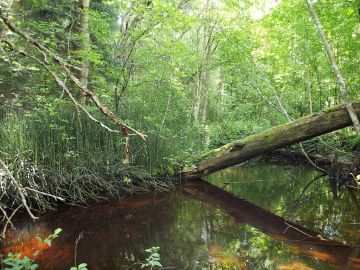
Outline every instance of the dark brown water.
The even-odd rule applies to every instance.
[[[317,181],[301,196],[303,189],[316,174],[310,169],[297,166],[259,165],[248,165],[222,171],[208,178],[209,183],[191,182],[178,190],[168,193],[155,193],[93,206],[86,208],[71,208],[46,215],[37,222],[23,221],[18,223],[16,230],[10,231],[3,252],[16,251],[31,256],[35,250],[40,250],[38,260],[41,269],[68,269],[75,264],[75,241],[82,235],[77,245],[77,263],[86,262],[90,269],[139,269],[137,262],[144,261],[147,255],[144,249],[158,245],[162,265],[168,269],[278,269],[283,270],[300,269],[360,269],[360,247],[357,246],[360,229],[359,211],[345,189],[341,191],[338,199],[334,201],[326,179]],[[51,248],[41,244],[36,240],[36,234],[45,237],[58,227],[63,229],[60,237],[53,241]]]

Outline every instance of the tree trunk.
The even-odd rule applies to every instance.
[[[212,45],[213,41],[212,36],[213,27],[209,26],[205,26],[204,31],[204,42],[205,56],[203,68],[204,68],[203,85],[204,94],[203,95],[203,102],[202,121],[202,125],[205,126],[206,122],[208,103],[209,94],[211,86],[211,73],[212,49]]]
[[[271,151],[306,140],[311,138],[337,130],[351,125],[352,121],[348,114],[346,104],[331,107],[319,112],[264,131],[227,144],[219,148],[215,149],[204,155],[202,159],[197,162],[194,167],[185,169],[179,173],[179,177],[186,180],[193,179],[197,179],[217,171],[240,163],[262,154],[266,152]],[[352,104],[355,113],[360,114],[360,100],[358,100]]]
[[[222,69],[219,69],[219,79],[218,90],[220,97],[220,108],[222,112],[224,110],[225,100],[225,89],[224,84],[223,73]]]
[[[346,87],[345,81],[336,63],[336,62],[322,28],[321,24],[317,15],[312,5],[311,0],[306,0],[309,10],[315,22],[318,33],[323,45],[334,73],[335,73],[338,84],[346,107],[358,136],[360,136],[360,125],[359,120],[357,116],[351,103],[350,97],[349,97],[347,88]]]
[[[202,75],[201,66],[198,68],[197,77],[196,90],[195,97],[194,112],[193,110],[194,119],[194,123],[197,124],[198,124],[198,120],[199,116],[201,101],[201,95],[202,91],[201,89],[202,85],[201,80]]]
[[[312,85],[310,79],[309,71],[307,71],[306,84],[308,92],[309,104],[309,111],[311,115],[313,113],[313,109],[312,92]]]
[[[82,50],[87,53],[90,49],[90,43],[89,22],[89,16],[88,11],[89,13],[90,0],[82,0],[81,5],[82,10],[81,11],[81,34]],[[88,57],[84,56],[83,58],[82,56],[82,64],[80,74],[80,80],[82,84],[86,87],[87,87],[89,74],[90,64]],[[84,92],[81,92],[79,100],[80,105],[84,105],[85,103],[87,98]]]
[[[202,60],[197,69],[197,71],[196,78],[197,78],[195,87],[196,87],[194,107],[193,111],[194,123],[197,124],[198,124],[199,115],[201,102],[202,86],[202,74],[203,60]],[[201,28],[200,27],[197,31],[197,37],[196,41],[197,51],[196,50],[198,56],[200,54],[199,37],[201,30]]]

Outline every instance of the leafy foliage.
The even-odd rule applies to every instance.
[[[45,62],[79,101],[82,95],[61,66],[19,36],[8,31],[4,23],[0,23],[1,43],[0,64],[0,139],[5,142],[0,145],[0,157],[7,161],[24,186],[34,187],[40,178],[45,191],[54,192],[73,204],[86,202],[91,198],[99,199],[126,191],[143,191],[160,185],[163,189],[167,184],[148,176],[161,175],[172,175],[188,165],[205,151],[233,140],[286,122],[285,109],[294,119],[342,102],[337,84],[303,0],[287,0],[274,4],[263,1],[188,1],[184,0],[120,1],[104,1],[92,0],[88,11],[83,10],[80,1],[48,0],[26,1],[10,1],[2,8],[15,25],[67,62],[73,75],[79,78],[118,116],[127,124],[149,135],[146,144],[132,135],[129,139],[129,165],[121,163],[125,158],[126,140],[117,135],[108,133],[77,110],[71,108],[66,94],[49,73],[38,62],[15,51],[9,44]],[[352,98],[356,98],[359,81],[359,52],[358,5],[350,1],[335,4],[330,0],[313,3],[345,78]],[[306,144],[308,150],[328,154],[336,149],[346,155],[357,146],[358,140],[350,128],[312,141]],[[118,128],[105,119],[91,101],[86,101],[85,108],[97,119],[113,128]],[[33,204],[39,209],[50,203],[48,198]],[[79,70],[88,65],[89,73],[86,79]],[[84,27],[83,16],[86,12],[89,27]]]
[[[71,267],[70,270],[87,270],[87,264],[86,263],[82,263],[80,264],[76,267]]]
[[[26,256],[22,256],[22,254],[20,253],[15,253],[9,252],[6,257],[7,258],[3,259],[2,264],[5,268],[1,269],[8,270],[33,270],[38,269],[39,265],[35,262],[37,255],[38,257],[39,251],[37,250],[33,253],[33,257],[31,260],[30,258]],[[50,247],[53,239],[57,238],[61,232],[63,230],[60,228],[58,228],[54,230],[55,231],[43,240],[38,235],[36,238],[39,242],[43,243]]]
[[[149,253],[149,254],[148,258],[144,259],[147,260],[143,263],[141,263],[141,268],[151,267],[149,268],[152,269],[155,267],[162,267],[161,263],[160,262],[160,254],[158,253],[159,249],[159,247],[152,247],[150,248],[145,250],[145,252]]]
[[[56,228],[58,229],[55,229],[54,233],[50,234],[47,238],[43,239],[45,240],[41,239],[38,235],[37,238],[40,242],[42,242],[46,244],[50,247],[53,239],[57,238],[62,231],[62,229],[60,228]]]
[[[6,257],[3,261],[3,263],[6,267],[3,269],[8,270],[34,270],[38,268],[38,264],[34,263],[34,261],[30,259],[26,256],[23,258],[21,258],[21,254],[19,253],[8,253],[7,258]]]

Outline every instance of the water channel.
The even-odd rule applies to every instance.
[[[37,222],[25,221],[18,222],[15,229],[8,232],[7,241],[2,249],[3,254],[14,250],[30,257],[36,249],[40,251],[37,260],[40,269],[68,269],[76,263],[86,262],[90,269],[139,269],[139,263],[149,255],[144,250],[154,246],[159,247],[163,269],[197,269],[201,270],[272,269],[286,270],[297,269],[360,269],[360,220],[359,211],[354,200],[343,187],[335,201],[326,178],[317,180],[304,191],[305,187],[318,173],[307,167],[302,166],[271,164],[255,164],[251,163],[221,171],[207,178],[205,182],[198,181],[190,182],[170,192],[146,194],[94,205],[86,208],[75,207],[62,209],[45,215]],[[63,229],[61,235],[49,247],[38,242],[36,235],[45,237],[59,227]]]

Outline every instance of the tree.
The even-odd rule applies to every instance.
[[[336,76],[337,81],[344,101],[348,112],[353,123],[353,125],[359,137],[360,135],[360,123],[358,118],[351,103],[347,88],[343,77],[332,53],[328,42],[322,29],[322,26],[310,0],[306,0],[309,10],[315,22],[318,33],[323,45],[329,60],[331,66]]]
[[[82,63],[81,67],[80,76],[80,82],[86,87],[88,87],[88,80],[89,76],[90,62],[87,56],[90,50],[90,42],[89,19],[89,14],[90,0],[82,0],[81,3],[81,34],[80,32],[82,44],[81,48],[83,51]],[[83,105],[85,104],[86,98],[86,93],[82,92],[79,99],[79,103]]]

